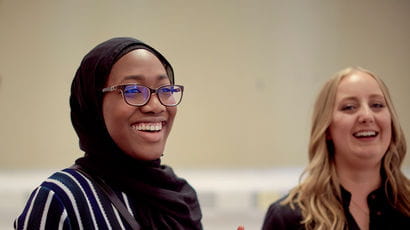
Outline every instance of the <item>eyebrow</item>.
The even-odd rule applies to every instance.
[[[141,75],[129,75],[131,76],[126,76],[122,81],[132,80],[141,81],[145,80],[146,78],[145,76]],[[169,78],[165,75],[161,75],[163,74],[157,76],[157,80],[160,80],[167,79]]]
[[[384,95],[380,94],[373,94],[369,96],[371,97],[369,98],[378,98],[385,99]]]
[[[368,97],[371,99],[381,99],[385,100],[385,97],[383,95],[379,94],[372,94]],[[340,101],[351,100],[357,100],[357,97],[353,96],[350,96],[342,98],[341,99]]]

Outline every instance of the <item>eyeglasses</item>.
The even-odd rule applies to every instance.
[[[168,107],[177,106],[181,102],[183,94],[184,86],[180,85],[165,85],[155,89],[150,88],[142,85],[136,84],[125,84],[123,85],[118,85],[105,88],[101,89],[103,93],[110,92],[117,90],[121,91],[124,101],[128,104],[132,106],[142,106],[146,105],[149,101],[153,93],[157,93],[156,94],[161,104]]]

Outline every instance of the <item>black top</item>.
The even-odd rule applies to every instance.
[[[370,212],[370,224],[369,229],[372,230],[406,229],[410,229],[410,217],[405,216],[390,205],[388,201],[383,188],[379,188],[368,195],[367,199]],[[267,212],[262,229],[267,230],[273,229],[278,230],[284,229],[289,230],[302,230],[306,228],[301,224],[302,216],[300,208],[296,205],[295,209],[293,209],[288,205],[283,205],[279,204],[288,196],[285,196],[271,205]],[[351,193],[346,190],[342,186],[342,195],[343,203],[342,203],[347,221],[348,230],[358,230],[360,229],[349,210],[349,206],[351,197]]]

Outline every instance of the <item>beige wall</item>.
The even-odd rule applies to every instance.
[[[186,93],[167,147],[164,162],[179,167],[195,168],[214,167],[243,167],[305,166],[306,162],[306,151],[313,100],[319,88],[330,75],[346,66],[357,65],[365,67],[382,76],[390,88],[406,134],[410,140],[410,0],[324,1],[181,1],[134,0],[122,1],[30,1],[0,0],[0,168],[56,168],[68,166],[82,154],[78,149],[77,138],[70,124],[68,99],[71,80],[83,56],[98,43],[114,36],[131,36],[139,38],[157,48],[168,58],[175,68],[177,82],[186,85]],[[408,156],[404,165],[410,167],[410,161]]]

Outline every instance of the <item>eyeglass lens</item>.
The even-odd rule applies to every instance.
[[[150,88],[144,86],[138,85],[126,85],[123,90],[124,99],[131,105],[143,105],[149,101],[151,95],[151,91]],[[156,93],[160,101],[163,105],[170,106],[174,106],[178,104],[181,100],[182,96],[182,87],[175,85],[166,85],[168,86],[163,86],[157,89]]]

